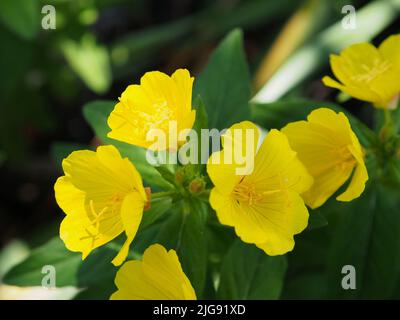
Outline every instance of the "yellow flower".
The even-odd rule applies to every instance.
[[[171,77],[158,71],[148,72],[141,78],[140,85],[130,85],[122,94],[114,109],[108,119],[108,124],[111,130],[108,134],[108,137],[135,145],[155,150],[174,149],[174,143],[178,144],[176,136],[181,130],[192,128],[195,118],[195,110],[192,110],[192,87],[194,78],[190,76],[188,70],[184,69],[177,69]],[[147,134],[154,129],[162,130],[166,136],[166,147],[161,144],[155,144],[150,139],[146,139]],[[169,130],[172,126],[176,124],[176,128]],[[172,132],[176,130],[177,133]]]
[[[397,107],[400,90],[400,34],[390,36],[377,48],[368,43],[361,43],[352,45],[341,52],[339,56],[335,55],[330,55],[330,61],[333,73],[341,83],[338,82],[327,76],[322,79],[323,83],[327,86],[336,88],[346,93],[355,98],[373,103],[376,107],[392,109]]]
[[[135,236],[143,214],[143,209],[147,199],[140,175],[133,164],[126,158],[122,158],[116,148],[110,145],[98,147],[96,152],[86,150],[73,152],[67,158],[63,160],[62,164],[65,175],[59,178],[55,185],[55,195],[57,203],[66,214],[60,226],[60,236],[69,250],[82,253],[82,259],[85,259],[92,250],[107,243],[125,231],[127,238],[119,253],[112,261],[114,265],[120,265],[125,259],[128,253],[130,244]]]
[[[360,196],[364,190],[368,175],[364,162],[362,149],[356,136],[352,130],[349,122],[346,116],[342,112],[338,113],[326,108],[320,108],[310,113],[308,117],[308,121],[301,121],[290,123],[281,130],[288,138],[290,145],[297,153],[299,158],[306,167],[308,171],[314,178],[314,184],[308,191],[303,194],[306,204],[312,208],[316,208],[320,206],[344,184],[350,177],[353,172],[352,179],[346,191],[339,195],[336,199],[340,201],[350,201]]]
[[[258,129],[253,123],[246,121],[233,125],[229,130],[233,135],[233,139],[227,139],[227,134],[223,136],[223,150],[212,154],[208,161],[207,168],[208,173],[215,187],[211,190],[210,203],[222,224],[234,227],[236,233],[244,242],[252,243],[270,255],[280,255],[292,250],[294,246],[293,236],[306,228],[308,221],[308,211],[300,195],[312,185],[312,178],[290,147],[286,137],[277,130],[271,130],[266,137],[257,152],[259,136]],[[234,154],[246,150],[254,156],[254,166],[252,172],[246,175],[238,175],[236,169],[240,166],[237,161],[228,162],[229,157],[225,158],[227,152]],[[250,148],[248,148],[249,139],[245,137],[245,132],[249,130],[254,133],[255,138]],[[234,131],[243,133],[235,137]]]
[[[147,248],[141,261],[127,261],[118,271],[115,279],[115,283],[118,289],[110,298],[112,300],[196,300],[196,294],[189,280],[184,273],[182,269],[176,252],[173,250],[166,251],[164,247],[158,244],[154,244]]]

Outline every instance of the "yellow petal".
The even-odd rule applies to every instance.
[[[389,105],[394,98],[400,93],[400,69],[390,68],[383,74],[377,77],[370,82],[369,87],[374,91],[378,93],[379,97],[375,102],[374,100],[374,105],[378,108],[389,108]]]
[[[58,178],[54,186],[55,196],[57,203],[63,211],[67,214],[72,214],[80,212],[84,210],[85,198],[85,193],[74,186],[70,181],[68,177],[64,176]]]
[[[175,250],[170,250],[167,252],[165,248],[159,244],[155,244],[150,247],[151,250],[146,250],[143,256],[143,267],[144,273],[148,279],[152,280],[153,283],[156,283],[162,287],[165,291],[169,291],[171,295],[175,295],[175,299],[188,299],[193,300],[197,298],[188,278],[184,273]],[[159,267],[160,265],[164,267],[161,271]]]
[[[282,133],[273,128],[268,134],[257,152],[255,169],[251,177],[245,177],[264,190],[280,190],[288,188],[297,192],[301,193],[309,189],[313,183],[313,179],[290,146],[287,137]]]
[[[109,138],[146,148],[152,143],[146,140],[146,132],[149,128],[142,122],[141,123],[137,113],[142,111],[138,108],[136,109],[121,98],[121,102],[117,103],[109,116],[107,121],[108,125],[112,130],[107,135]],[[140,98],[132,99],[137,104],[142,101],[141,108],[145,108],[147,105],[147,110],[151,110],[147,103],[143,102]]]
[[[124,200],[121,207],[121,217],[124,227],[127,238],[120,251],[117,256],[113,259],[112,263],[116,266],[121,265],[126,258],[128,254],[130,245],[133,240],[135,236],[141,221],[143,214],[143,210],[145,202],[142,196],[139,193],[135,192],[127,195]]]
[[[207,163],[207,172],[211,180],[216,187],[221,193],[225,195],[229,195],[232,191],[234,187],[242,178],[242,176],[237,174],[236,170],[238,166],[233,163],[227,163],[224,161],[225,155],[225,151],[219,151],[213,153],[210,157]]]
[[[348,179],[350,176],[353,168],[348,168],[344,170],[339,170],[333,166],[325,171],[320,172],[318,176],[314,177],[314,183],[313,187],[309,190],[302,194],[304,200],[309,207],[313,209],[317,208],[324,204]],[[319,165],[317,158],[314,164]]]
[[[387,38],[383,41],[379,47],[379,50],[382,55],[396,66],[396,68],[400,69],[400,34],[396,34],[398,35],[392,35]]]
[[[259,139],[259,130],[255,124],[250,121],[242,121],[231,126],[222,136],[222,146],[224,149],[231,148],[238,152],[242,152],[243,155],[245,155],[246,150],[251,150],[251,153],[254,157],[256,153]]]
[[[250,243],[262,242],[266,239],[266,235],[256,216],[254,218],[251,214],[250,216],[248,207],[240,203],[230,195],[223,195],[215,188],[211,191],[210,198],[210,204],[215,211],[220,222],[225,225],[234,226],[236,234],[245,242]]]
[[[265,225],[266,229],[267,239],[265,242],[255,244],[261,249],[271,256],[284,254],[294,249],[295,241],[294,243],[293,235],[300,233],[305,229],[308,223],[308,219],[309,215],[302,199],[296,192],[288,191],[286,203],[286,207],[278,208],[274,202],[266,202],[260,210],[265,211],[265,216],[267,220]]]
[[[175,82],[179,96],[180,104],[182,105],[181,112],[178,112],[177,117],[179,130],[192,128],[194,123],[196,114],[195,110],[191,110],[192,96],[192,90],[194,78],[190,76],[189,70],[183,69],[178,69],[172,74],[171,79]]]
[[[348,187],[345,192],[344,192],[336,198],[339,201],[347,201],[347,202],[359,197],[365,189],[365,185],[369,178],[368,174],[363,158],[360,148],[354,147],[352,145],[350,149],[358,164],[356,167],[351,181]]]
[[[116,275],[115,280],[115,285],[117,286],[118,290],[110,296],[110,300],[141,300],[152,299],[149,296],[155,299],[163,299],[164,295],[160,292],[153,292],[150,294],[147,292],[148,286],[146,282],[146,278],[144,277],[141,265],[141,261],[127,261],[121,266]]]
[[[210,157],[207,164],[207,171],[210,178],[213,183],[220,192],[224,194],[230,194],[234,186],[241,180],[243,175],[251,172],[254,168],[254,161],[259,138],[259,131],[256,125],[249,121],[244,121],[230,127],[222,136],[223,151],[214,152]]]
[[[79,212],[75,211],[64,218],[60,226],[60,237],[63,241],[66,247],[71,251],[78,252],[82,252],[82,259],[85,259],[92,250],[105,244],[112,240],[124,231],[124,229],[119,216],[115,215],[109,216],[105,222],[98,226],[89,218],[85,209]]]
[[[131,191],[137,185],[137,176],[134,167],[129,161],[122,159],[118,151],[114,146],[109,145],[98,147],[96,152],[86,150],[72,152],[67,158],[63,160],[63,168],[66,175],[70,177],[70,181],[78,188],[83,191],[93,194],[93,198],[97,195],[112,194],[116,192],[127,193]]]
[[[227,225],[234,226],[236,234],[245,242],[258,244],[261,243],[268,243],[271,234],[277,234],[284,238],[288,238],[293,242],[293,235],[301,232],[307,226],[308,216],[308,212],[301,197],[295,192],[290,190],[280,190],[264,194],[264,199],[258,203],[251,205],[245,203],[241,203],[230,196],[224,196],[214,189],[210,198],[210,204],[216,212],[221,223]]]
[[[359,83],[365,82],[367,78],[359,77],[361,75],[365,75],[367,70],[374,69],[377,61],[382,62],[383,58],[377,49],[369,43],[357,43],[359,44],[354,44],[344,49],[339,56],[331,55],[331,64],[332,70],[338,80],[339,80],[346,85],[354,82]]]
[[[118,291],[111,296],[111,299],[157,300],[196,300],[196,295],[194,290],[185,274],[183,272],[179,261],[175,251],[171,250],[167,252],[161,245],[156,244],[149,247],[145,252],[141,261],[129,261],[124,264],[117,273],[115,281]]]
[[[233,212],[235,204],[230,195],[225,195],[219,192],[217,188],[213,188],[210,193],[209,201],[212,208],[216,211],[218,219],[219,219],[220,223],[226,225],[230,226],[234,226],[235,222],[234,221]]]
[[[319,125],[318,130],[325,135],[325,140],[336,145],[340,143],[344,144],[352,142],[350,135],[351,129],[350,123],[345,115],[341,112],[337,113],[332,110],[328,108],[319,108],[312,111],[307,117],[308,122],[314,124]]]
[[[56,200],[59,205],[67,215],[62,222],[60,228],[60,237],[63,241],[68,249],[75,252],[82,252],[83,259],[94,249],[110,241],[117,236],[123,231],[123,227],[118,216],[112,217],[101,226],[103,234],[99,235],[99,228],[89,219],[85,202],[85,193],[76,188],[69,180],[68,177],[60,177],[55,184],[55,188]]]
[[[192,90],[194,78],[190,76],[189,70],[185,69],[178,69],[172,74],[171,78],[175,83],[179,93],[180,91],[180,102],[184,107],[182,111],[184,113],[189,113],[191,110],[192,94]]]
[[[322,81],[324,84],[326,86],[338,89],[343,91],[345,88],[345,86],[336,81],[330,77],[328,76],[324,76],[322,79]]]
[[[242,236],[243,241],[255,243],[259,247],[263,249],[268,255],[278,255],[283,254],[293,249],[294,244],[293,235],[298,234],[306,228],[308,221],[308,211],[301,197],[294,191],[289,190],[273,193],[266,197],[264,201],[251,207],[246,208],[247,215],[252,218],[263,232],[265,238],[261,241],[246,241],[248,237]]]
[[[371,102],[380,101],[380,97],[376,92],[371,90],[370,88],[366,86],[362,87],[358,87],[354,85],[350,84],[345,86],[327,76],[325,76],[322,80],[324,84],[325,85],[329,87],[336,88],[346,93],[351,96],[360,100]]]

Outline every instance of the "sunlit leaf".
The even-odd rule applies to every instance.
[[[108,51],[107,51],[106,47],[96,42],[95,38],[89,34],[85,34],[82,38],[80,42],[78,42],[71,40],[64,40],[61,45],[62,51],[67,61],[71,67],[88,87],[96,93],[104,93],[109,89],[112,80],[110,64]]]

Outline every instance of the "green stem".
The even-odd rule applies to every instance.
[[[386,141],[388,138],[392,136],[394,132],[393,133],[394,129],[393,122],[391,110],[387,109],[384,109],[384,123],[380,131],[380,136],[382,141]]]
[[[391,110],[387,109],[384,109],[384,116],[385,122],[384,126],[387,126],[392,124],[392,117]]]
[[[167,191],[163,192],[159,192],[153,193],[151,195],[151,199],[165,198],[170,197],[176,194],[178,192],[174,191]]]
[[[209,198],[211,190],[212,189],[207,189],[205,190],[197,196],[200,200],[205,202],[209,202]]]

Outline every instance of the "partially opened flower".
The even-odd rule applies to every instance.
[[[98,147],[96,152],[87,150],[73,152],[64,160],[62,164],[65,175],[59,178],[54,186],[57,203],[66,214],[60,226],[60,236],[69,250],[78,252],[82,252],[82,259],[86,258],[92,250],[107,243],[125,231],[127,238],[119,253],[112,262],[116,265],[120,265],[125,259],[128,253],[129,247],[136,233],[141,220],[146,199],[146,194],[142,184],[142,179],[135,167],[127,158],[122,158],[117,149],[110,145]]]
[[[192,110],[192,87],[194,78],[190,76],[189,72],[185,69],[177,69],[171,77],[158,71],[148,72],[141,78],[140,85],[131,85],[126,88],[108,119],[108,124],[111,130],[108,134],[108,137],[135,145],[155,150],[174,149],[179,142],[176,134],[185,129],[191,129],[194,123],[195,117],[195,110]],[[153,141],[152,137],[147,135],[152,131],[156,134],[155,130],[161,130],[165,135],[165,141]]]
[[[182,269],[176,252],[173,250],[166,251],[164,247],[158,244],[154,244],[145,250],[141,261],[137,260],[125,262],[118,272],[115,279],[115,283],[118,289],[110,298],[113,300],[196,300],[196,294],[189,280],[184,273]]]
[[[338,82],[327,76],[323,77],[323,83],[327,86],[336,88],[358,99],[373,103],[376,107],[392,109],[397,107],[400,91],[400,35],[393,35],[389,37],[377,48],[368,43],[361,43],[352,45],[345,49],[339,55],[331,55],[330,60],[333,73],[340,82]]]
[[[352,176],[352,178],[346,190],[340,195],[336,199],[340,201],[350,201],[360,196],[364,190],[366,181],[368,180],[368,173],[364,163],[363,152],[359,142],[349,123],[347,118],[342,112],[338,113],[326,108],[320,108],[310,113],[306,121],[298,121],[289,124],[281,130],[288,138],[291,147],[297,152],[298,156],[307,169],[314,178],[314,183],[310,189],[303,194],[306,204],[312,208],[316,208],[322,205],[331,196]]]
[[[300,194],[309,189],[312,183],[312,178],[297,157],[295,152],[290,148],[287,138],[280,132],[276,130],[271,130],[266,137],[257,151],[257,147],[260,138],[257,127],[253,123],[246,121],[234,125],[229,130],[230,136],[225,134],[222,138],[223,142],[223,150],[212,154],[207,165],[207,171],[214,185],[210,195],[210,203],[222,224],[234,227],[236,233],[244,242],[252,243],[270,255],[280,255],[292,250],[295,244],[293,236],[306,228],[308,221],[308,211]],[[254,166],[245,174],[238,174],[238,168],[242,166],[234,157],[239,153],[244,154],[244,152],[251,155]],[[254,140],[246,137],[245,132],[253,132]],[[229,161],[228,153],[233,155],[233,161]]]

